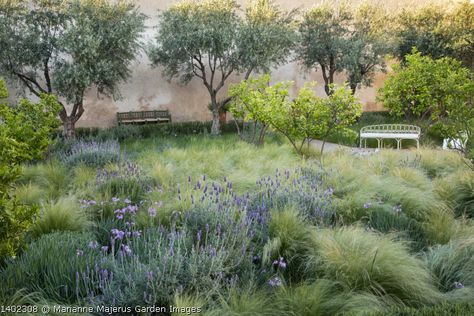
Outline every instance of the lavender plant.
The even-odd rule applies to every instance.
[[[157,184],[155,180],[143,174],[138,165],[130,161],[126,161],[117,165],[117,167],[111,170],[101,169],[98,170],[96,178],[96,183],[98,187],[98,191],[108,198],[120,196],[125,197],[134,202],[138,202],[144,198],[146,194],[150,192]]]
[[[106,164],[119,162],[121,158],[120,147],[119,143],[113,140],[109,140],[102,142],[80,140],[80,141],[73,143],[70,148],[59,155],[60,160],[65,164],[69,166],[74,166],[80,164],[95,167],[104,167]]]
[[[335,218],[335,208],[332,202],[333,189],[324,185],[324,172],[321,170],[315,170],[311,168],[300,168],[292,172],[288,170],[282,172],[277,169],[273,177],[269,176],[263,177],[257,181],[257,193],[251,204],[255,210],[282,209],[289,206],[295,207],[304,218],[304,219],[313,224],[320,225],[326,225],[332,223]]]

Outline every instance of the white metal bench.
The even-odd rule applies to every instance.
[[[368,126],[363,127],[360,131],[360,146],[362,149],[362,144],[364,140],[364,147],[367,147],[367,139],[377,139],[378,144],[378,148],[383,147],[383,143],[384,139],[395,139],[397,142],[397,149],[401,149],[402,145],[402,140],[415,140],[418,148],[419,148],[419,140],[421,132],[420,127],[412,125],[400,124],[381,124]]]

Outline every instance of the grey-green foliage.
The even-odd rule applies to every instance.
[[[42,93],[55,94],[63,97],[73,108],[68,114],[64,103],[60,116],[70,137],[74,136],[74,125],[84,112],[83,103],[84,94],[90,87],[97,87],[98,91],[109,95],[118,96],[118,84],[126,80],[130,73],[130,64],[140,49],[139,35],[143,30],[144,16],[138,12],[135,5],[126,1],[120,1],[112,5],[104,0],[61,0],[43,1],[36,0],[24,1],[13,0],[0,2],[0,73],[18,81],[29,92],[38,96]]]
[[[160,17],[160,27],[154,42],[149,51],[149,56],[154,66],[160,65],[164,67],[163,73],[170,79],[179,78],[182,83],[188,83],[194,76],[202,81],[210,96],[213,115],[212,133],[219,134],[219,111],[229,100],[218,100],[217,94],[224,86],[228,78],[234,73],[245,72],[247,77],[254,71],[267,70],[272,67],[285,62],[289,56],[294,39],[294,33],[291,27],[292,15],[281,11],[271,1],[265,0],[253,1],[246,12],[245,18],[241,18],[238,14],[238,4],[232,0],[207,0],[199,2],[181,2],[164,11]]]
[[[10,295],[20,288],[25,288],[28,293],[39,292],[49,299],[64,302],[73,302],[77,297],[77,295],[84,295],[88,292],[82,285],[77,283],[78,276],[88,272],[87,266],[91,267],[92,259],[100,253],[89,248],[89,243],[94,241],[94,236],[89,233],[58,232],[56,233],[45,235],[36,241],[30,244],[29,248],[23,253],[21,257],[10,263],[0,275],[0,297]]]
[[[390,45],[385,26],[385,14],[382,9],[366,5],[361,5],[355,13],[350,10],[346,2],[339,6],[330,6],[324,5],[306,12],[299,27],[300,39],[299,49],[297,53],[299,59],[305,68],[310,69],[320,67],[324,80],[326,94],[331,95],[330,85],[334,83],[334,75],[346,70],[348,76],[348,81],[354,93],[359,84],[370,85],[376,70],[385,68],[384,55],[389,51]]]

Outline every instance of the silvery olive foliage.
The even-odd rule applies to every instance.
[[[150,58],[154,66],[160,65],[164,67],[163,72],[168,79],[177,78],[185,84],[195,77],[201,81],[210,95],[213,117],[212,134],[220,134],[219,113],[230,100],[229,98],[221,100],[217,96],[232,74],[243,73],[246,79],[255,71],[267,71],[271,68],[285,63],[289,57],[295,38],[292,24],[294,12],[283,12],[270,0],[251,0],[243,18],[238,13],[239,7],[234,0],[206,0],[204,1],[184,1],[177,4],[162,13],[160,17],[159,29],[153,44],[149,51]]]
[[[74,137],[75,125],[84,112],[84,94],[94,86],[102,94],[119,97],[118,85],[129,77],[131,63],[140,49],[139,37],[144,28],[144,15],[140,14],[133,3],[126,1],[111,3],[105,0],[56,0],[46,1],[32,0],[28,1],[6,0],[0,2],[0,73],[17,82],[29,93],[38,96],[43,93],[58,95],[62,108],[60,116],[64,126],[65,134],[69,139]]]

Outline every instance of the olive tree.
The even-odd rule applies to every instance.
[[[467,1],[463,1],[453,6],[436,6],[430,5],[417,10],[404,10],[397,16],[395,27],[395,33],[397,40],[396,52],[400,60],[404,61],[406,55],[411,54],[413,47],[423,54],[433,58],[450,57],[459,59],[467,68],[474,69],[474,3]]]
[[[328,5],[324,5],[311,10],[305,13],[302,21],[299,27],[300,39],[300,43],[298,53],[298,58],[306,69],[320,68],[324,81],[324,86],[327,96],[331,93],[330,85],[334,83],[334,75],[344,70],[344,66],[345,57],[349,50],[350,44],[347,39],[350,32],[350,25],[353,18],[352,14],[347,6],[334,7]]]
[[[302,21],[299,26],[300,42],[298,53],[298,58],[306,69],[320,68],[323,77],[325,91],[328,96],[333,90],[329,87],[334,84],[334,78],[337,73],[346,72],[348,82],[353,94],[359,85],[371,86],[376,70],[385,70],[385,55],[391,51],[391,42],[387,28],[387,15],[382,8],[368,5],[362,5],[354,12],[345,4],[338,6],[323,5],[305,13]]]
[[[205,0],[201,1],[186,1],[176,4],[161,14],[158,32],[149,53],[153,66],[163,65],[164,69],[164,75],[170,80],[177,77],[184,85],[195,77],[202,82],[210,96],[210,106],[213,115],[212,134],[220,134],[219,113],[222,108],[230,99],[219,99],[218,95],[232,74],[243,73],[247,79],[253,71],[267,71],[272,67],[284,63],[289,56],[294,38],[294,33],[291,27],[292,13],[281,12],[270,0],[251,0],[243,18],[238,15],[238,6],[234,0]]]
[[[105,0],[53,0],[49,1],[33,0],[29,1],[11,0],[0,0],[0,73],[18,82],[29,92],[38,97],[43,93],[54,94],[60,98],[61,110],[59,114],[63,124],[65,136],[72,139],[75,135],[75,125],[84,112],[84,97],[86,92],[93,87],[97,88],[98,92],[115,97],[119,97],[118,85],[130,76],[130,65],[140,48],[139,36],[144,28],[144,16],[138,12],[136,6],[126,1],[119,1],[112,4]]]
[[[390,20],[389,16],[381,6],[361,5],[355,12],[351,27],[352,31],[349,38],[348,50],[344,56],[343,61],[343,67],[347,74],[347,78],[348,84],[353,94],[359,86],[371,86],[376,72],[379,71],[385,72],[386,68],[385,57],[393,51],[394,47],[394,41],[390,31]]]

